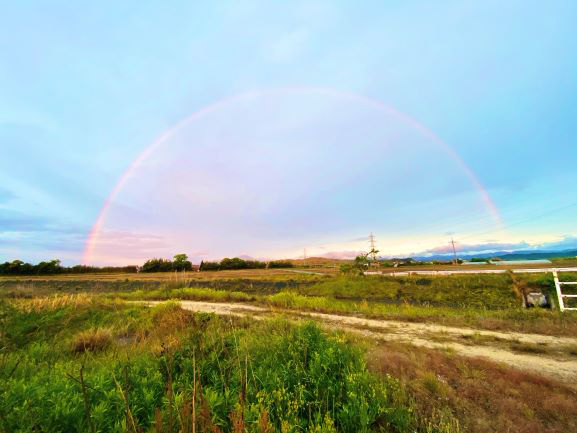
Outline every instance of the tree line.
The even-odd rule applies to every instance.
[[[292,262],[285,260],[281,260],[266,262],[255,260],[246,260],[239,258],[225,258],[220,261],[203,261],[196,269],[188,259],[187,254],[176,254],[172,260],[157,258],[147,260],[142,266],[104,267],[77,265],[68,267],[62,266],[60,260],[43,261],[37,264],[26,263],[20,260],[15,260],[11,262],[0,263],[0,275],[43,275],[66,274],[103,273],[121,273],[190,271],[194,270],[205,271],[233,270],[242,269],[290,268],[294,266]]]
[[[287,260],[281,260],[265,262],[256,260],[246,260],[239,258],[225,258],[220,261],[202,261],[200,267],[200,271],[236,270],[241,269],[257,269],[290,268],[294,267],[293,263]]]
[[[112,267],[98,267],[82,265],[77,265],[69,267],[62,266],[60,260],[43,261],[37,264],[32,264],[24,262],[20,260],[14,260],[11,262],[0,263],[0,275],[43,275],[66,274],[102,273],[135,273],[139,270],[137,266]]]

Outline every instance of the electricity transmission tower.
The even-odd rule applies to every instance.
[[[455,265],[458,264],[458,261],[456,253],[455,243],[453,239],[452,237],[450,242],[452,246],[454,255],[454,263]]]
[[[370,251],[368,255],[368,257],[372,259],[372,261],[376,261],[377,259],[377,257],[376,256],[378,251],[377,251],[375,247],[376,245],[375,241],[375,237],[373,233],[371,232],[369,236]]]

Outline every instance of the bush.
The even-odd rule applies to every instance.
[[[287,260],[279,260],[275,261],[272,261],[268,263],[268,268],[293,268],[294,264],[291,262]]]

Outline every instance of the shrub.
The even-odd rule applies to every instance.
[[[272,261],[268,263],[268,268],[293,268],[294,266],[295,265],[291,262],[287,260],[279,260],[275,261]]]

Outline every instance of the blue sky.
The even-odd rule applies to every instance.
[[[82,262],[87,239],[107,198],[135,159],[164,133],[196,112],[221,101],[230,101],[176,130],[133,173],[113,199],[96,239],[92,263],[140,262],[150,256],[168,257],[183,250],[196,260],[244,254],[256,257],[298,256],[304,247],[314,255],[344,256],[367,248],[365,236],[374,231],[384,254],[410,254],[442,249],[453,235],[464,252],[494,248],[577,247],[577,29],[577,4],[573,1],[498,1],[284,2],[96,2],[23,1],[3,3],[0,28],[0,260],[61,258],[66,264]],[[429,130],[455,151],[480,181],[498,209],[502,224],[495,222],[466,170],[418,128]],[[399,115],[379,109],[367,99],[393,108]]]

